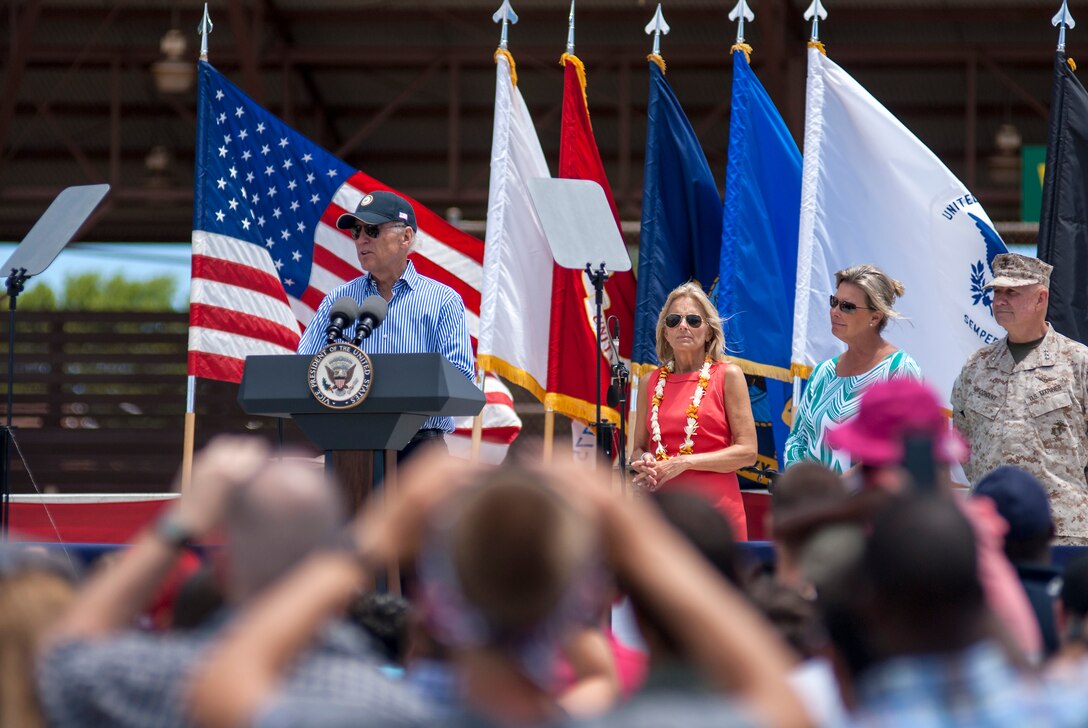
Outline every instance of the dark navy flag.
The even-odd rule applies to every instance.
[[[634,340],[632,362],[647,369],[657,364],[655,332],[659,314],[669,292],[682,283],[695,279],[708,293],[716,282],[721,231],[721,201],[714,178],[694,131],[657,62],[651,60],[644,179]]]
[[[1048,319],[1058,332],[1083,343],[1088,343],[1088,177],[1088,93],[1075,75],[1072,63],[1063,52],[1058,52],[1055,61],[1048,143],[1044,176],[1038,245],[1038,257],[1054,266],[1051,278]]]

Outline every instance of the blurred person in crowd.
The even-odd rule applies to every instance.
[[[410,629],[411,607],[407,599],[397,594],[372,592],[365,592],[352,602],[347,611],[349,621],[364,630],[375,642],[385,663],[383,668],[387,674],[399,676],[406,662]]]
[[[1062,582],[1058,604],[1057,619],[1061,645],[1058,654],[1052,662],[1054,673],[1060,675],[1070,675],[1081,681],[1088,670],[1088,556],[1083,555],[1070,561],[1062,572]]]
[[[953,487],[948,467],[965,459],[968,450],[963,438],[949,423],[936,393],[927,385],[916,380],[900,378],[872,385],[864,395],[857,417],[827,432],[831,447],[845,451],[861,465],[857,473],[862,499],[876,493],[877,500],[888,495],[912,491],[931,492],[945,498],[953,498]],[[963,501],[957,498],[955,502],[970,520],[977,539],[979,566],[987,603],[1015,647],[1029,660],[1039,660],[1042,648],[1041,636],[1030,602],[1003,550],[1006,525],[989,499]]]
[[[799,462],[776,479],[771,494],[771,509],[767,516],[767,531],[771,536],[775,554],[775,578],[782,584],[807,597],[815,596],[810,575],[806,575],[802,568],[802,555],[806,545],[821,525],[819,520],[812,521],[812,516],[824,513],[826,508],[843,503],[849,495],[847,487],[840,476],[824,465],[814,462]]]
[[[755,426],[745,376],[738,366],[726,360],[721,318],[713,304],[696,283],[686,283],[671,291],[660,313],[656,329],[657,357],[663,365],[647,376],[639,390],[631,467],[634,487],[649,492],[680,487],[697,492],[723,512],[738,540],[747,540],[747,524],[736,473],[737,469],[754,464],[757,454]]]
[[[788,651],[752,609],[646,503],[614,497],[594,472],[567,466],[530,474],[506,467],[487,476],[468,465],[429,455],[407,467],[398,490],[383,507],[372,509],[357,520],[352,548],[316,555],[253,605],[239,625],[217,645],[193,686],[193,707],[202,724],[213,728],[249,725],[295,725],[297,720],[331,727],[359,725],[360,713],[350,693],[335,703],[316,704],[299,695],[287,695],[282,685],[288,664],[323,621],[337,612],[359,586],[369,584],[383,564],[420,553],[420,542],[447,544],[437,560],[431,546],[422,546],[422,588],[443,596],[439,628],[451,642],[465,706],[464,713],[437,725],[543,726],[569,722],[534,676],[546,674],[555,635],[578,624],[578,604],[593,588],[594,554],[603,554],[627,589],[703,670],[702,678],[740,700],[722,702],[734,712],[707,714],[689,702],[655,716],[624,714],[613,724],[635,726],[643,716],[685,725],[726,725],[725,714],[737,721],[746,713],[782,728],[809,724],[803,710],[786,683]],[[696,722],[700,714],[714,721]]]
[[[819,611],[813,601],[770,575],[764,575],[749,583],[746,592],[751,601],[777,630],[799,657],[790,673],[790,683],[804,704],[814,723],[819,726],[845,726],[847,715],[831,660],[832,654]]]
[[[1056,621],[1056,601],[1061,585],[1061,572],[1051,564],[1051,544],[1054,534],[1054,525],[1051,517],[1046,490],[1031,473],[1013,466],[1000,466],[983,477],[973,489],[972,497],[987,497],[994,503],[998,512],[1009,527],[1004,536],[1004,551],[1017,573],[1029,599],[1038,622],[1043,641],[1044,657],[1050,657],[1058,650],[1059,642]]]
[[[679,532],[715,570],[726,581],[739,589],[744,588],[741,566],[743,555],[734,538],[730,523],[722,514],[704,499],[695,494],[682,492],[657,492],[649,499],[667,523]]]
[[[15,728],[42,728],[46,725],[38,700],[38,692],[34,682],[35,658],[43,637],[72,602],[75,590],[73,573],[51,557],[12,542],[0,545],[0,726]]]
[[[846,351],[837,357],[817,364],[810,375],[795,416],[792,430],[784,449],[785,468],[805,460],[818,461],[838,473],[846,472],[854,463],[827,441],[828,430],[854,417],[858,412],[862,393],[871,385],[895,377],[921,378],[921,370],[911,356],[884,339],[882,335],[890,319],[901,317],[893,308],[894,301],[905,293],[902,284],[873,265],[862,264],[836,272],[836,292],[830,296],[830,324],[832,334],[846,345]]]
[[[170,629],[174,626],[173,622],[175,610],[175,606],[183,585],[203,567],[200,557],[191,551],[185,550],[180,555],[168,574],[160,583],[147,608],[145,617],[150,629],[161,631]]]
[[[968,359],[954,385],[951,398],[955,424],[970,441],[972,452],[963,469],[973,484],[999,465],[1015,465],[1035,475],[1047,490],[1058,544],[1088,546],[1088,351],[1087,347],[1058,333],[1046,322],[1052,266],[1035,258],[1010,253],[996,256],[992,266],[995,277],[988,285],[993,291],[993,318],[1008,332],[1006,337],[975,352]]]
[[[967,725],[1018,728],[1022,726],[1082,726],[1088,714],[1088,694],[1083,689],[1071,690],[1018,671],[995,641],[986,612],[974,530],[954,501],[937,495],[910,493],[895,497],[875,520],[853,580],[853,604],[868,661],[857,676],[855,719],[860,725],[887,726]]]
[[[198,663],[202,652],[230,618],[229,610],[197,630],[156,634],[133,631],[131,625],[188,544],[221,528],[224,540],[224,594],[231,606],[244,604],[278,576],[331,537],[343,520],[338,494],[319,469],[299,459],[270,460],[268,446],[256,438],[217,437],[193,461],[191,486],[124,554],[118,564],[88,580],[48,638],[41,657],[38,683],[45,714],[54,728],[101,725],[114,727],[187,726],[182,699],[188,674]],[[378,673],[368,641],[356,630],[339,622],[319,636],[292,673],[292,685],[316,697],[351,690],[361,696],[374,720],[422,725],[429,714],[418,698]]]

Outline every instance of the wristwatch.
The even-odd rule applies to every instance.
[[[176,550],[186,548],[192,545],[194,541],[194,534],[174,516],[168,513],[160,518],[155,525],[154,534],[165,544]]]

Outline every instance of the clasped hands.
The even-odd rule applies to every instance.
[[[640,458],[632,460],[630,466],[635,473],[632,483],[637,488],[647,492],[655,492],[666,482],[676,477],[689,468],[689,464],[684,456],[677,456],[662,460],[656,460],[651,453],[643,453]]]

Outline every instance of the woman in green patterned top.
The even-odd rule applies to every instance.
[[[841,474],[852,466],[849,457],[830,448],[825,441],[826,430],[856,416],[862,392],[873,383],[899,376],[921,379],[921,371],[911,356],[885,340],[882,335],[889,319],[901,317],[891,306],[905,292],[902,284],[874,266],[866,264],[836,272],[837,291],[830,298],[830,322],[833,335],[847,345],[843,354],[817,365],[812,372],[796,413],[793,430],[785,445],[785,467],[801,461],[818,461]]]

